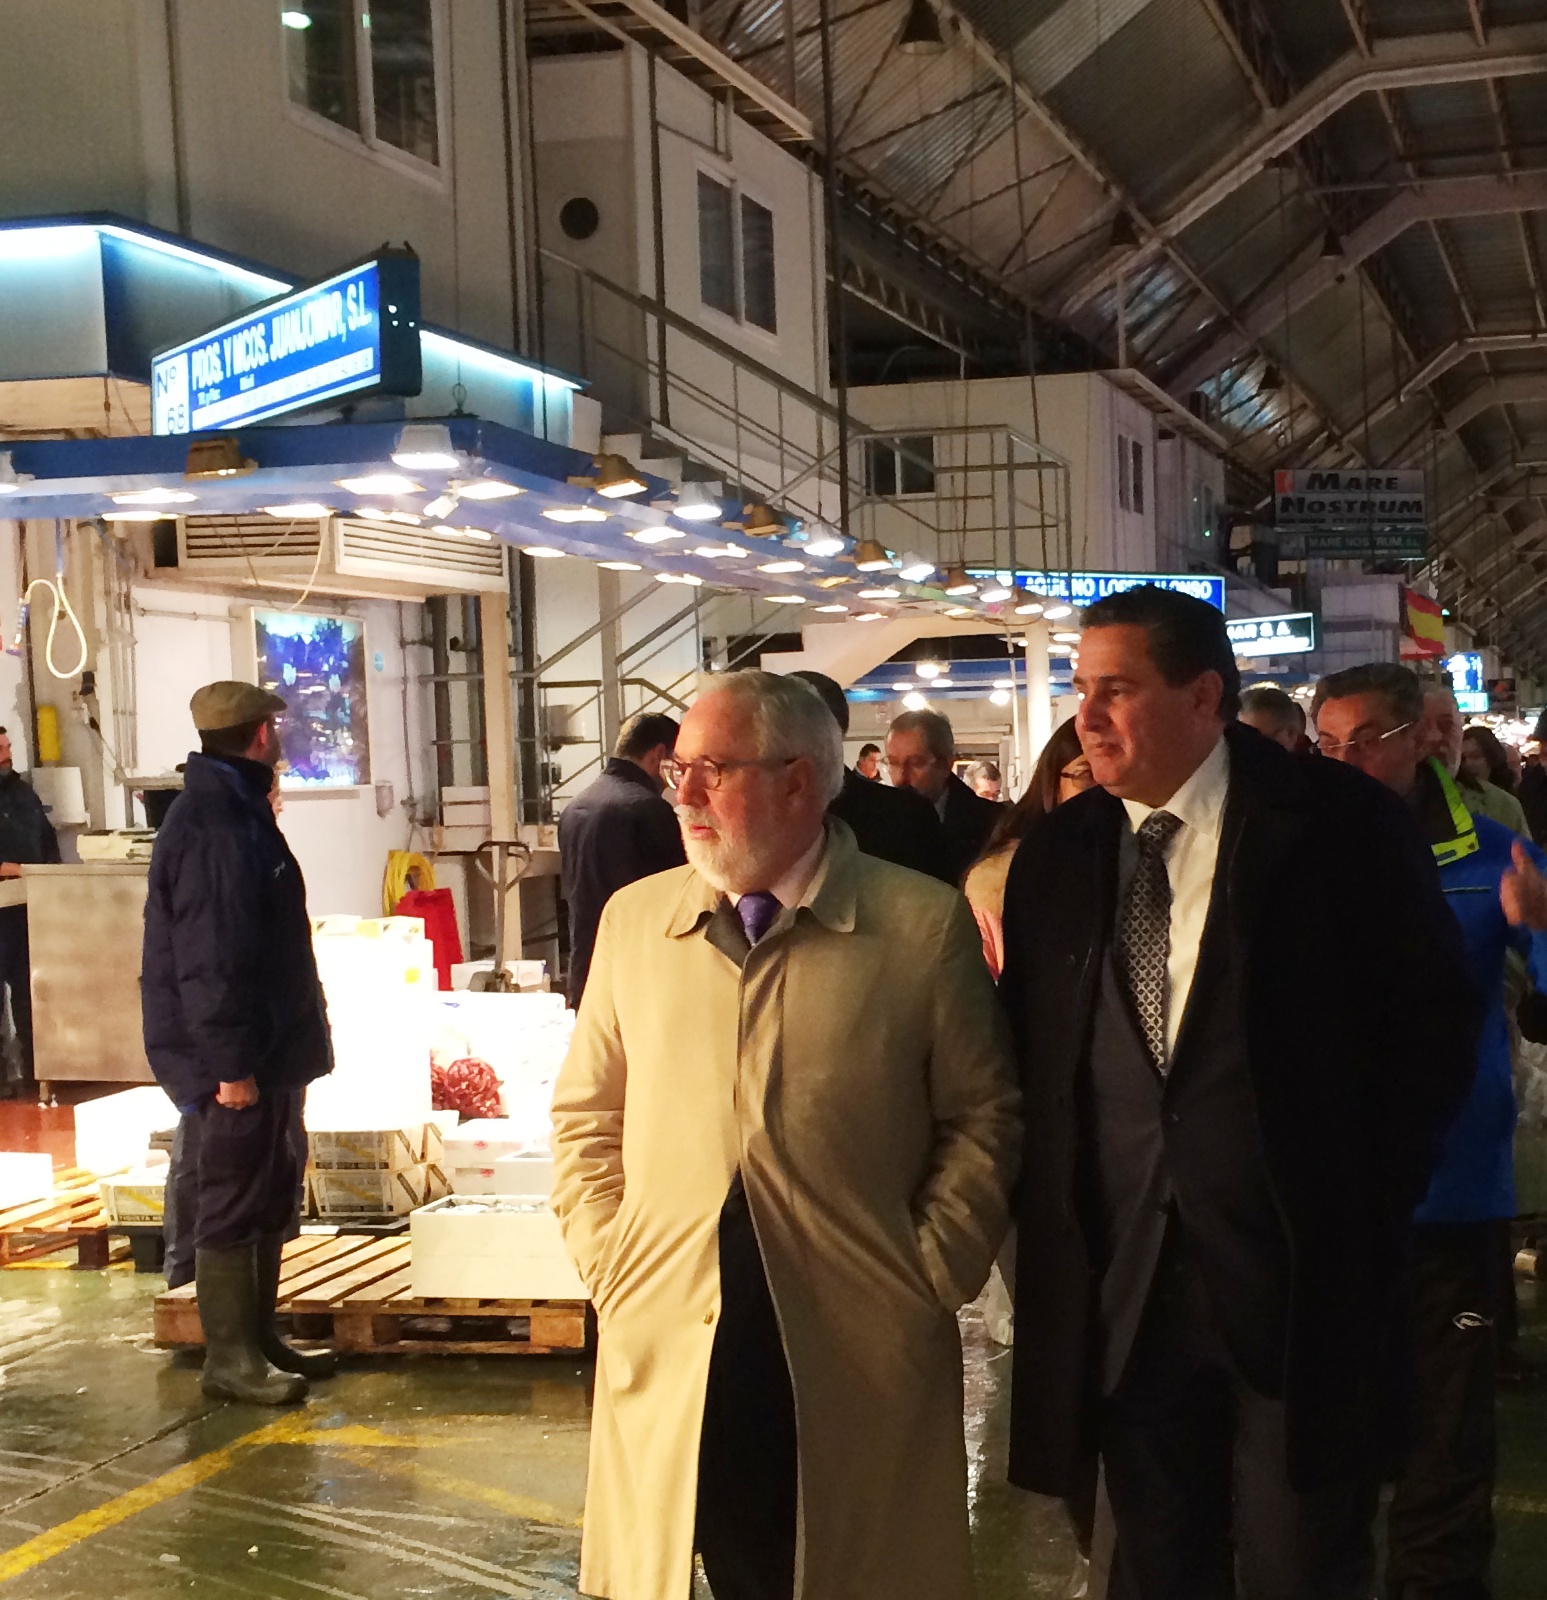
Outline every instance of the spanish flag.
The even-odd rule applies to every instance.
[[[1404,640],[1401,653],[1404,658],[1437,658],[1445,655],[1443,613],[1440,603],[1404,586],[1402,591]]]

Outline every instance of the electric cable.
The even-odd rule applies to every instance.
[[[383,884],[383,913],[387,916],[394,915],[397,904],[412,887],[424,890],[437,888],[433,865],[422,854],[404,850],[393,850],[388,852]]]
[[[70,602],[65,583],[62,523],[56,523],[56,562],[54,579],[37,578],[31,581],[22,595],[13,653],[19,653],[29,618],[32,594],[38,587],[46,590],[53,599],[53,609],[45,645],[44,658],[48,671],[58,681],[68,681],[85,671],[89,653],[83,628]],[[77,663],[68,671],[61,671],[55,662],[54,651],[61,615],[67,618],[76,635],[79,653]]]

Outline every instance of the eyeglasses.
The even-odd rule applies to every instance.
[[[1411,720],[1383,733],[1377,734],[1363,734],[1344,742],[1331,743],[1323,738],[1318,742],[1321,755],[1335,759],[1342,759],[1345,752],[1361,754],[1367,754],[1376,750],[1387,741],[1413,727],[1415,723]]]
[[[792,764],[797,758],[784,758],[717,761],[702,757],[691,761],[681,761],[674,758],[664,758],[659,769],[669,787],[680,790],[690,777],[695,777],[705,790],[713,791],[720,787],[726,774],[746,768],[760,767],[772,769]]]

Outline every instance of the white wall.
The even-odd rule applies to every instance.
[[[365,618],[368,710],[373,781],[392,784],[394,804],[389,816],[378,818],[374,787],[326,794],[286,792],[280,824],[304,871],[312,914],[381,915],[381,880],[388,851],[409,846],[409,824],[401,803],[412,790],[421,798],[434,786],[429,713],[420,684],[408,684],[408,745],[404,738],[404,652],[398,645],[399,617],[395,602],[319,602],[315,609],[340,609]],[[144,583],[136,586],[137,729],[140,775],[171,771],[198,744],[187,709],[192,692],[205,682],[232,676],[232,606],[241,604],[227,597]],[[418,606],[405,606],[406,636],[415,637],[421,627]],[[407,671],[422,672],[425,653],[409,651]]]
[[[1002,425],[1064,458],[1069,464],[1072,564],[1075,569],[1144,571],[1156,568],[1155,417],[1097,373],[1013,378],[858,387],[850,392],[852,411],[870,428],[926,433],[937,427]],[[1119,432],[1144,444],[1146,488],[1144,513],[1122,510],[1119,504],[1116,447]],[[1034,565],[1023,553],[1022,565]]]
[[[424,316],[461,332],[509,347],[514,329],[498,5],[441,5],[438,41],[445,150],[440,170],[367,150],[355,136],[289,103],[284,70],[284,31],[275,0],[236,0],[167,6],[160,0],[5,0],[0,67],[0,217],[112,210],[299,275],[324,276],[387,242],[410,242],[421,258]]]

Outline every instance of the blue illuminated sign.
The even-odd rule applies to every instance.
[[[420,393],[418,258],[395,252],[384,254],[325,281],[282,296],[198,337],[156,355],[152,362],[152,432],[159,435],[234,428],[368,389],[402,396]]]
[[[1112,594],[1147,585],[1191,595],[1224,612],[1225,606],[1225,578],[1201,574],[1167,574],[1092,572],[1059,573],[1021,570],[1017,573],[1001,572],[994,575],[1008,583],[1013,575],[1035,593],[1083,607]]]

